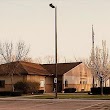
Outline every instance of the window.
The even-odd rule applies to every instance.
[[[0,80],[0,88],[5,88],[5,80]]]
[[[87,84],[87,81],[80,81],[80,84]]]
[[[82,81],[82,84],[87,84],[87,81]]]
[[[44,81],[42,81],[44,80],[40,81],[40,87],[44,87],[45,85]]]
[[[65,87],[68,87],[68,82],[69,81],[65,80]]]

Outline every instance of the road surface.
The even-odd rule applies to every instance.
[[[19,99],[15,98],[0,98],[0,110],[110,110],[110,101],[108,100],[89,100],[77,99],[79,100],[75,99],[23,99],[17,98]]]

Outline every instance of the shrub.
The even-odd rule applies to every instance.
[[[0,91],[0,96],[21,96],[23,94],[21,92],[15,91],[17,92],[5,91]]]
[[[25,94],[34,92],[38,90],[39,88],[39,83],[35,82],[31,82],[27,81],[28,82],[24,82],[20,81],[22,82],[18,82],[14,85],[15,91],[20,91],[24,93]]]
[[[22,94],[22,92],[18,91],[13,91],[15,92],[11,92],[11,96],[21,96]]]
[[[44,93],[44,90],[38,90],[33,92],[31,93],[33,94],[37,94],[35,95],[42,94]]]
[[[101,88],[99,87],[95,88],[91,88],[91,93],[95,95],[100,94],[101,94]],[[110,94],[110,87],[103,87],[103,94]]]
[[[11,92],[9,91],[0,91],[0,96],[10,96]]]
[[[97,94],[101,94],[101,88],[99,87],[95,88],[91,88],[91,93],[95,95]]]
[[[64,91],[64,93],[74,93],[76,90],[76,88],[65,88]]]
[[[104,90],[104,94],[110,94],[110,87],[104,87],[103,92]]]
[[[43,94],[44,92],[44,90],[38,90],[38,94]]]

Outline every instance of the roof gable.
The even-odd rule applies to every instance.
[[[75,62],[73,63],[58,63],[57,66],[57,73],[58,75],[62,75],[73,68],[74,68],[81,63],[83,62]],[[52,74],[55,74],[55,64],[43,64],[42,66],[49,72]]]

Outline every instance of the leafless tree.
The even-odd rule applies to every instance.
[[[17,43],[16,50],[16,61],[19,61],[26,58],[28,53],[29,53],[29,46],[28,49],[24,42],[21,41]]]
[[[39,58],[35,58],[33,62],[35,63],[42,64],[43,62],[41,57],[37,57]]]
[[[20,61],[26,58],[29,52],[29,47],[27,47],[23,41],[19,41],[15,47],[14,49],[14,44],[11,42],[0,43],[0,54],[2,58],[4,61],[4,63],[10,63],[16,61]],[[8,72],[9,77],[10,75],[12,87],[12,91],[14,91],[13,77],[16,67],[17,69],[18,63],[16,66],[15,64],[13,68],[12,65],[10,69],[10,65],[8,64],[5,68],[6,70],[6,67],[9,71]]]
[[[47,64],[55,63],[54,62],[54,57],[52,56],[46,56],[44,59]]]
[[[96,79],[97,80],[101,81],[100,82],[100,86],[101,88],[102,89],[103,89],[103,85],[108,79],[110,75],[109,61],[109,57],[108,50],[106,46],[106,41],[102,41],[102,48],[98,48],[97,46],[94,52],[94,57],[92,52],[91,54],[89,65],[90,69],[91,68],[93,75]],[[103,94],[103,90],[102,91],[101,89],[101,93],[102,94]]]
[[[6,42],[4,43],[0,43],[0,54],[3,58],[6,63],[8,63],[12,61],[12,57],[13,47],[12,41],[11,43]]]
[[[15,61],[20,61],[27,57],[27,56],[29,52],[29,47],[27,47],[23,41],[19,41],[14,49],[14,44],[11,42],[0,43],[0,54],[4,61],[4,63],[9,63]]]
[[[22,59],[22,61],[29,62],[33,63],[34,62],[32,58],[30,57],[24,57],[26,58]]]

